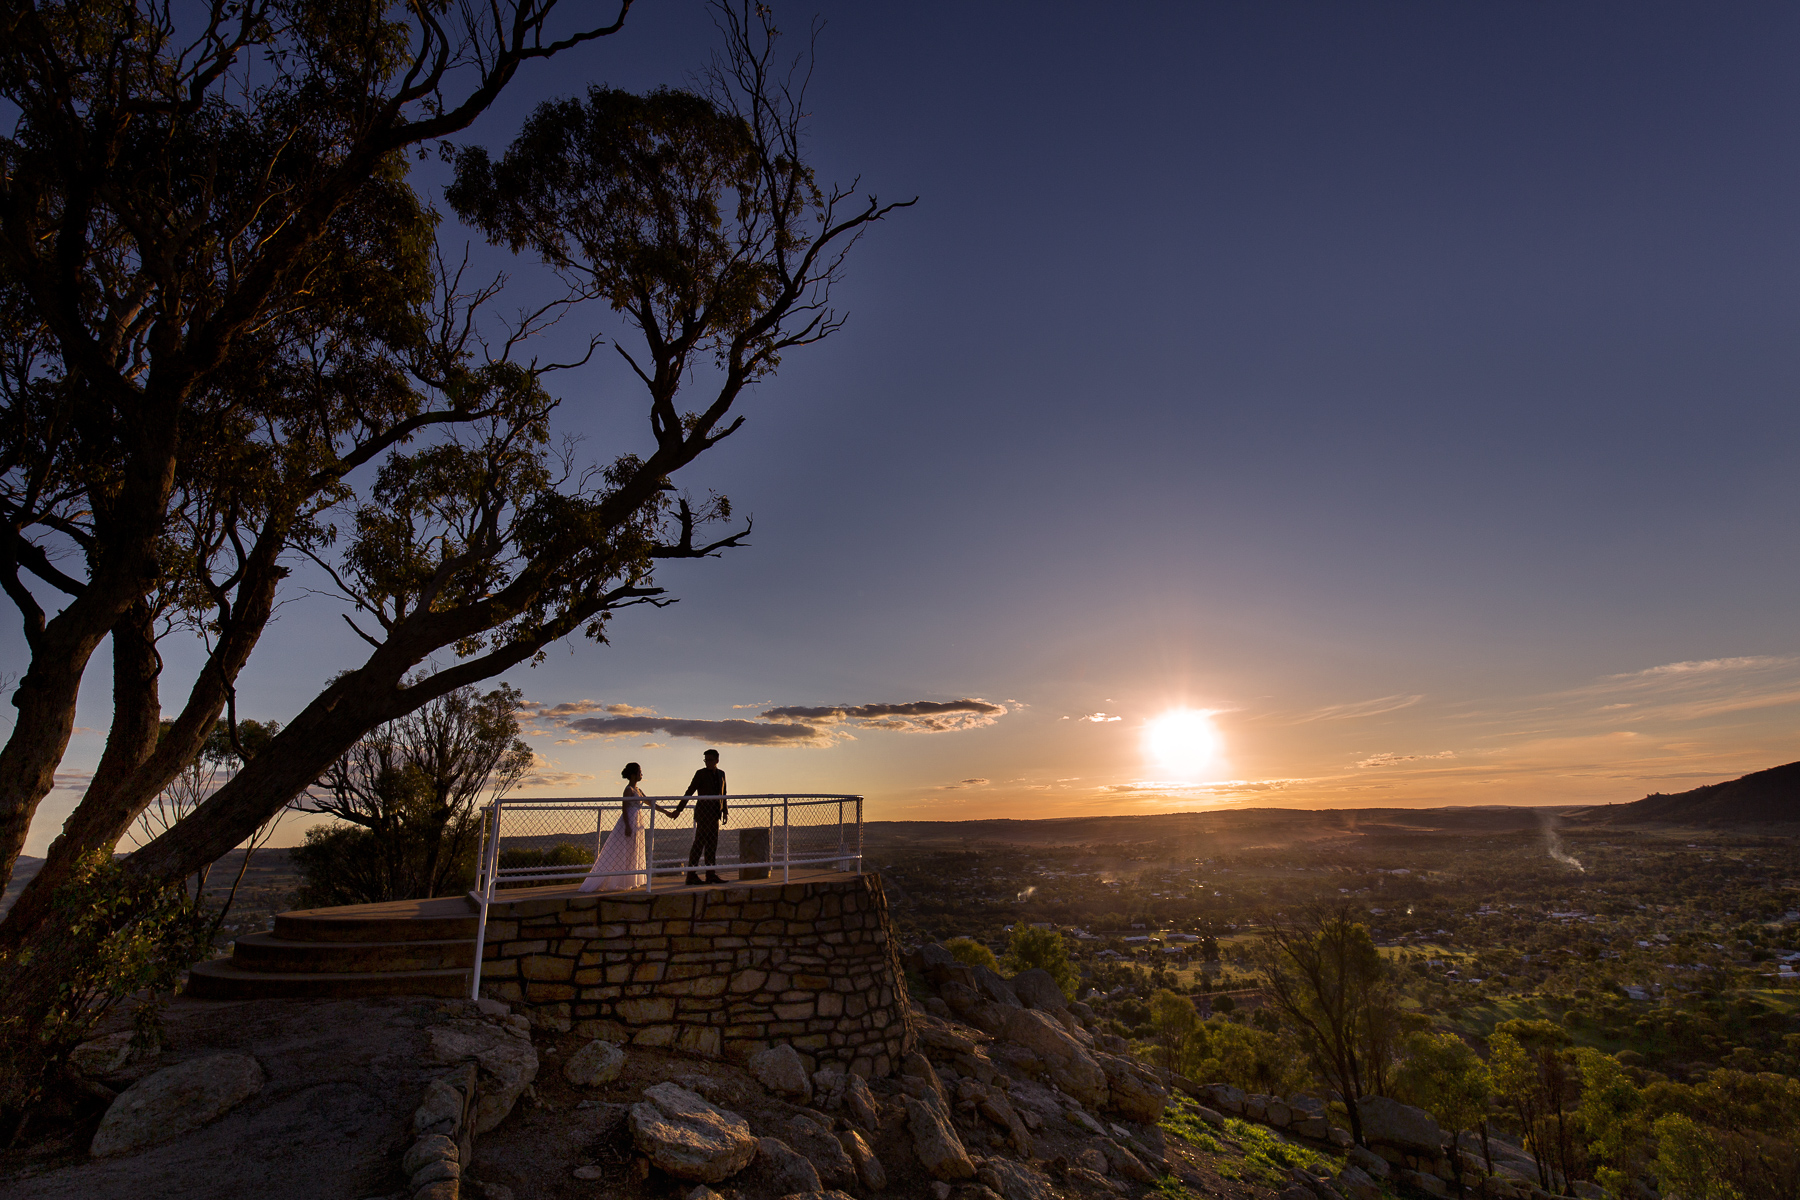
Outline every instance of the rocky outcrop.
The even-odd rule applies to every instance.
[[[902,1097],[906,1109],[914,1150],[923,1168],[936,1179],[949,1183],[972,1178],[976,1170],[941,1099],[933,1092],[918,1097],[910,1093]]]
[[[242,1054],[220,1054],[190,1060],[152,1073],[125,1090],[109,1106],[91,1142],[90,1153],[98,1158],[132,1153],[204,1126],[258,1092],[264,1084],[263,1070],[253,1057]]]
[[[535,1080],[539,1067],[538,1055],[526,1033],[511,1025],[500,1025],[465,1017],[427,1028],[430,1043],[429,1058],[436,1063],[453,1064],[472,1061],[479,1067],[478,1102],[474,1116],[473,1133],[487,1133],[509,1114],[520,1095]]]
[[[877,1191],[884,1190],[887,1185],[886,1173],[879,1160],[861,1134],[855,1130],[843,1130],[838,1133],[837,1137],[841,1147],[854,1167],[857,1179],[865,1189]]]
[[[1050,1080],[1063,1091],[1090,1107],[1103,1107],[1108,1097],[1107,1077],[1103,1069],[1078,1041],[1056,1021],[1042,1012],[1020,1009],[1012,1011],[1004,1029],[1004,1035],[1008,1041],[1027,1050],[1041,1061]]]
[[[676,1178],[716,1184],[745,1168],[757,1154],[759,1144],[743,1117],[719,1108],[671,1081],[646,1088],[644,1101],[630,1107],[629,1126],[634,1143],[653,1165]]]
[[[763,1177],[763,1181],[768,1190],[784,1195],[820,1192],[822,1184],[816,1169],[808,1159],[781,1139],[766,1137],[756,1141],[755,1159],[756,1169]]]
[[[847,1152],[827,1126],[806,1115],[796,1115],[790,1119],[785,1141],[811,1163],[825,1187],[837,1189],[856,1186],[856,1167]]]
[[[1383,1096],[1366,1096],[1359,1099],[1357,1104],[1364,1140],[1371,1144],[1385,1145],[1410,1154],[1437,1157],[1443,1153],[1445,1137],[1436,1120],[1425,1111]]]
[[[1105,1076],[1110,1104],[1113,1109],[1132,1120],[1151,1125],[1160,1121],[1169,1095],[1148,1071],[1131,1060],[1115,1055],[1095,1054]]]
[[[1010,981],[1014,993],[1026,1007],[1044,1011],[1064,1010],[1068,1008],[1068,1002],[1049,973],[1039,968],[1032,968],[1021,972]]]

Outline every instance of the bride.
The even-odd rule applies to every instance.
[[[624,798],[621,815],[605,841],[590,871],[579,887],[580,892],[627,890],[645,886],[648,880],[646,842],[640,816],[645,794],[639,785],[643,775],[639,763],[627,763],[621,773],[627,784],[622,794]]]

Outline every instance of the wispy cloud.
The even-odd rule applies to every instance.
[[[991,783],[991,780],[984,778],[969,778],[951,784],[939,785],[936,790],[943,791],[963,790],[968,788],[985,786]]]
[[[908,733],[946,733],[988,726],[1008,712],[1006,706],[975,698],[946,701],[779,707],[763,709],[755,720],[742,718],[713,719],[664,716],[649,708],[588,700],[554,705],[531,703],[521,706],[532,721],[558,725],[571,735],[555,742],[560,745],[601,738],[658,734],[725,745],[823,747],[854,738],[853,730],[879,730]]]
[[[1447,750],[1434,754],[1407,754],[1383,753],[1374,754],[1355,763],[1355,767],[1362,769],[1392,766],[1413,761],[1454,759],[1456,755],[1454,751]]]
[[[566,723],[567,729],[604,738],[655,733],[727,745],[825,745],[833,740],[830,732],[807,724],[736,719],[714,720],[674,718],[655,716],[611,716],[580,718]]]
[[[799,720],[823,725],[854,724],[862,727],[907,732],[938,733],[989,726],[1008,712],[1006,706],[975,698],[966,698],[947,702],[922,701],[850,705],[792,706],[767,709],[759,714],[765,720]]]
[[[1424,694],[1397,694],[1367,700],[1330,705],[1297,713],[1274,713],[1263,719],[1284,724],[1305,724],[1313,722],[1353,720],[1383,715],[1413,707],[1424,699]]]

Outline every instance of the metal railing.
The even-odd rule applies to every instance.
[[[777,870],[784,884],[797,867],[862,872],[862,796],[756,794],[721,797],[727,811],[717,830],[714,864],[688,862],[705,848],[694,819],[701,797],[641,797],[637,813],[641,850],[628,856],[617,852],[605,871],[597,870],[626,803],[621,797],[498,801],[482,809],[483,831],[476,886],[468,895],[480,906],[470,998],[478,998],[488,909],[498,893],[515,888],[591,882],[590,891],[655,890],[690,872],[736,871],[739,881],[766,880]]]

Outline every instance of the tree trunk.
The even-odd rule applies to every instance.
[[[38,807],[50,790],[71,735],[81,680],[94,650],[132,605],[142,601],[159,574],[157,547],[174,481],[178,395],[156,398],[146,394],[136,401],[145,419],[133,432],[137,443],[115,493],[88,496],[95,512],[96,543],[111,549],[91,565],[90,578],[79,596],[39,629],[26,628],[32,660],[12,699],[19,715],[0,757],[0,889],[9,883]]]
[[[156,650],[149,606],[140,599],[118,623],[129,628],[127,659],[122,661],[118,627],[114,629],[115,718],[106,751],[82,800],[52,844],[36,877],[30,880],[0,924],[0,951],[16,949],[47,912],[56,888],[68,880],[80,862],[96,849],[110,852],[150,802],[196,758],[215,727],[230,691],[268,622],[282,571],[277,564],[283,530],[265,525],[250,556],[236,606],[214,651],[191,688],[188,701],[159,743],[156,739],[161,716],[156,684],[162,661]],[[147,747],[138,754],[114,753],[114,739],[121,736],[121,722],[133,729],[133,746],[147,736]],[[131,681],[129,702],[121,680]]]

